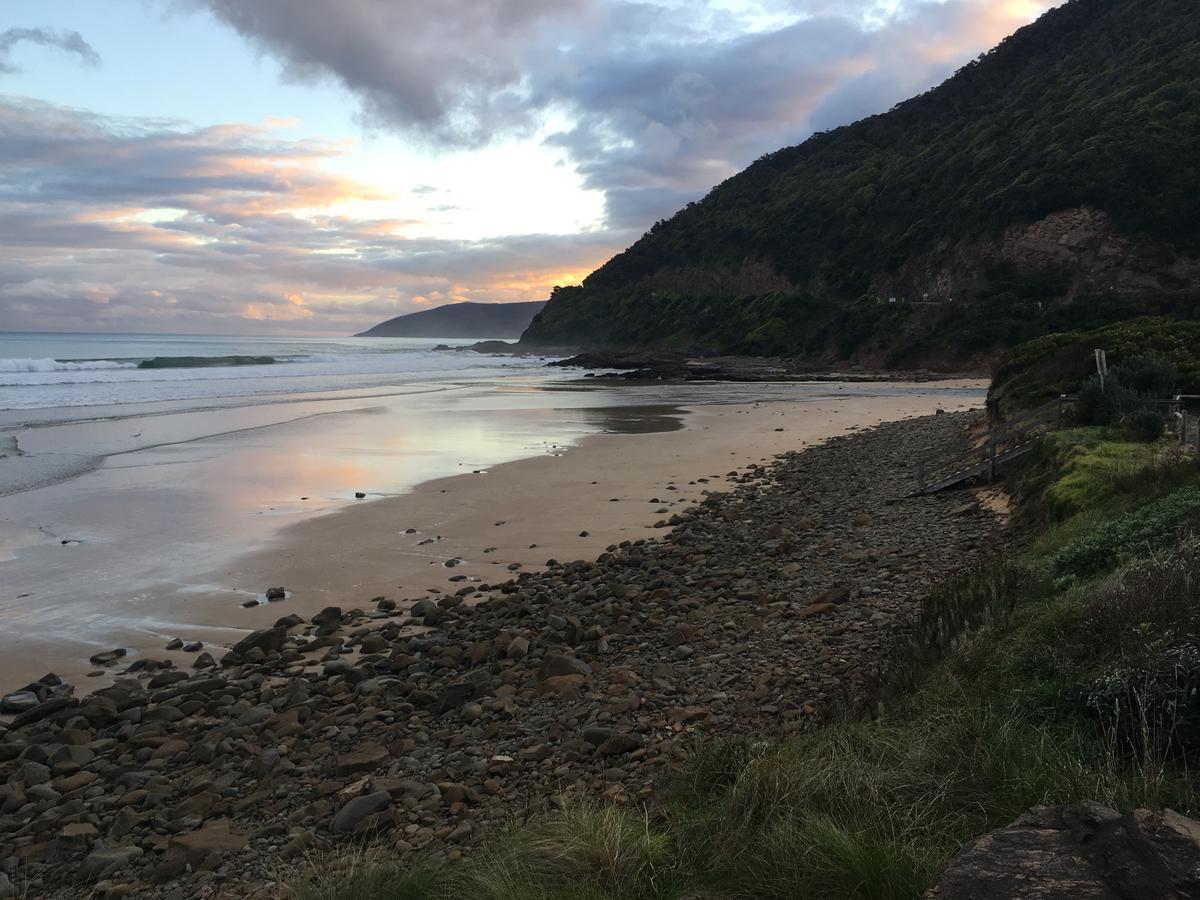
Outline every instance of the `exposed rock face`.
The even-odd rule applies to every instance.
[[[1160,814],[1141,809],[1125,816],[1096,804],[1035,807],[1009,826],[980,838],[956,855],[927,896],[932,900],[1171,900],[1200,897],[1200,823],[1169,810]]]
[[[1035,273],[1062,268],[1072,275],[1067,299],[1087,293],[1133,293],[1200,285],[1200,259],[1175,252],[1160,242],[1142,237],[1117,233],[1108,214],[1092,208],[1082,207],[1055,213],[1031,224],[1009,226],[999,237],[970,239],[953,244],[945,242],[930,252],[910,259],[894,273],[877,275],[872,284],[872,293],[878,297],[896,296],[919,301],[926,293],[932,301],[963,297],[984,285],[988,267],[1001,263],[1011,263],[1019,273]]]

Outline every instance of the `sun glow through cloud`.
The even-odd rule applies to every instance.
[[[555,284],[576,283],[649,227],[768,151],[882,109],[935,83],[1050,5],[1046,0],[711,0],[707,2],[607,0],[491,0],[433,8],[371,0],[257,0],[115,1],[109,6],[18,0],[7,10],[15,25],[81,33],[95,58],[23,46],[0,83],[0,316],[9,328],[347,333],[412,309],[451,302],[544,299]]]

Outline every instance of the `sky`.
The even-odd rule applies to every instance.
[[[1054,4],[1047,0],[27,0],[6,0],[0,10],[0,331],[147,332],[207,334],[349,334],[395,315],[464,300],[492,302],[545,299],[555,284],[574,284],[664,218],[766,153],[889,107],[934,85]]]

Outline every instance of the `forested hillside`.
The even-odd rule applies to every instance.
[[[580,288],[559,288],[523,337],[526,343],[613,345],[659,343],[713,350],[852,358],[882,364],[890,358],[934,356],[934,363],[986,357],[989,351],[1046,330],[1036,321],[1052,305],[1112,294],[1166,294],[1200,285],[1200,17],[1194,0],[1071,0],[1015,34],[938,87],[884,113],[768,155],[663,223],[588,277]],[[983,334],[961,334],[953,319],[992,322]],[[946,341],[925,350],[915,346],[941,329]]]
[[[513,338],[521,334],[532,318],[544,305],[544,301],[505,303],[482,303],[466,301],[453,303],[392,318],[356,336],[367,337],[481,338]]]

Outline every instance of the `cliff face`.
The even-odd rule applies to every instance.
[[[1029,277],[1052,272],[1061,283],[1056,298],[1068,302],[1086,294],[1127,294],[1200,287],[1200,256],[1145,235],[1121,234],[1104,211],[1083,207],[1054,213],[1034,223],[1008,226],[1000,236],[949,243],[944,241],[932,251],[910,259],[893,272],[874,276],[869,293],[875,296],[920,299],[968,298],[989,288],[988,273],[1006,267],[1019,276]]]
[[[978,362],[1054,327],[1104,324],[1076,321],[1085,307],[1138,315],[1137,301],[1200,288],[1200,20],[1193,0],[1068,0],[935,88],[887,112],[765,156],[649,232],[574,288],[558,289],[522,337],[524,344],[589,346],[662,345],[718,352],[770,353],[804,358],[920,365],[924,360]]]

